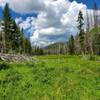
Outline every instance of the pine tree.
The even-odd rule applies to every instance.
[[[21,54],[25,53],[25,42],[24,44],[25,40],[23,30],[23,28],[21,31],[19,43],[19,51]]]
[[[24,44],[24,53],[29,54],[31,54],[32,50],[31,44],[29,39],[28,38],[24,38],[24,42],[23,40]]]
[[[3,13],[3,24],[2,24],[4,28],[3,28],[5,40],[5,46],[6,50],[5,48],[5,53],[10,53],[8,52],[15,53],[23,53],[23,52],[28,54],[31,53],[31,45],[29,39],[25,38],[23,34],[23,31],[20,31],[20,29],[14,20],[11,18],[10,13],[9,5],[7,4],[6,3]]]
[[[11,38],[11,32],[10,28],[11,30],[11,25],[12,19],[10,15],[10,12],[8,4],[6,4],[4,8],[3,15],[3,24],[4,28],[3,28],[5,35],[4,33],[5,39],[5,50],[6,48],[5,52],[8,53],[11,49],[11,40],[10,42]]]
[[[83,28],[84,22],[84,20],[83,15],[81,11],[79,11],[78,20],[77,19],[78,24],[79,34],[79,40],[80,44],[81,54],[85,53],[84,52],[84,43],[85,33]]]
[[[22,35],[20,34],[22,34],[19,27],[17,25],[15,21],[12,22],[11,32],[12,30],[11,39],[12,50],[16,52],[14,53],[20,52],[20,46],[21,44],[20,43]]]
[[[68,43],[68,50],[69,54],[74,54],[75,52],[75,51],[74,38],[72,34],[71,36]]]

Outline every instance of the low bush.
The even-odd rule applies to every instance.
[[[84,59],[93,61],[98,60],[96,56],[94,55],[84,55],[82,58]]]
[[[93,55],[89,55],[88,59],[91,60],[97,60],[97,58]]]
[[[0,70],[5,70],[10,68],[10,65],[9,64],[5,62],[1,62],[0,65]]]

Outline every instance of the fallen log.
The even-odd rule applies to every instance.
[[[13,62],[17,62],[28,61],[32,61],[32,57],[31,56],[23,55],[17,54],[19,55],[15,54],[0,54],[0,60],[2,61]]]

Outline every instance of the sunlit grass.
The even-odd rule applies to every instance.
[[[100,100],[100,62],[98,61],[92,61],[84,59],[81,58],[83,57],[75,56],[55,55],[47,56],[37,56],[33,57],[33,62],[17,63],[6,63],[9,64],[9,68],[0,70],[0,100]],[[1,61],[0,65],[2,63]]]

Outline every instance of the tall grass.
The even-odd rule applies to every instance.
[[[100,100],[100,63],[96,61],[92,61],[84,59],[81,59],[81,57],[75,56],[66,56],[62,55],[56,56],[53,55],[49,56],[41,56],[35,57],[35,62],[33,59],[33,62],[19,63],[20,64],[15,63],[7,64],[11,67],[6,70],[2,69],[1,71],[0,69],[0,99],[3,100]]]

